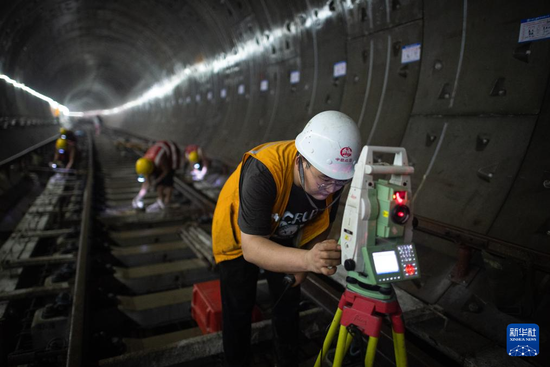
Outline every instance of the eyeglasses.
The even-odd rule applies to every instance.
[[[299,156],[299,170],[300,182],[304,191],[306,197],[314,209],[319,210],[325,210],[331,207],[334,203],[338,202],[338,200],[343,192],[338,193],[336,197],[333,198],[332,202],[328,205],[324,207],[320,208],[315,204],[308,193],[305,189],[305,185],[303,165],[303,161],[301,156]],[[331,180],[331,182],[324,182],[320,185],[317,181],[317,177],[318,176],[314,175],[314,179],[317,184],[319,189],[323,188],[324,189],[328,187],[328,184],[334,185],[339,184],[345,185],[349,180],[345,181],[335,180]],[[305,161],[307,162],[309,168],[309,162]]]
[[[333,189],[335,186],[338,190],[339,189],[349,183],[352,180],[337,180],[329,178],[324,175],[319,171],[315,169],[322,176],[316,175],[312,170],[311,172],[318,189],[321,190],[326,190]],[[308,164],[307,160],[305,164]]]
[[[326,190],[331,189],[335,187],[340,188],[344,186],[350,182],[352,180],[337,180],[325,178],[321,178],[317,177],[315,179],[319,190],[320,189],[324,189]],[[319,183],[320,180],[323,183]]]

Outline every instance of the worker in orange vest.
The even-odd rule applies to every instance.
[[[278,366],[298,366],[300,285],[309,271],[333,276],[340,261],[340,247],[336,241],[327,237],[336,214],[340,197],[345,185],[350,182],[361,150],[360,132],[354,121],[344,114],[336,111],[325,111],[313,117],[295,140],[265,143],[245,153],[241,163],[225,184],[219,196],[213,219],[212,230],[213,253],[219,268],[222,300],[224,353],[227,366],[248,366],[250,361],[251,314],[256,298],[256,285],[259,269],[264,268],[273,302],[279,300],[272,312],[276,357]],[[285,279],[290,279],[294,286],[290,288],[285,286]]]

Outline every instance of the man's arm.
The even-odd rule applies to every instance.
[[[199,156],[201,157],[201,163],[202,167],[208,169],[209,167],[209,161],[207,157],[206,157],[204,152],[202,148],[200,146],[198,149]]]
[[[170,166],[169,168],[166,162],[163,162],[159,167],[161,171],[159,176],[153,181],[153,179],[151,183],[153,186],[162,181],[166,175],[170,172]]]
[[[76,151],[76,147],[72,146],[71,150],[70,148],[69,151],[69,161],[66,167],[68,169],[69,169],[73,166],[75,158]]]
[[[310,244],[311,249],[286,247],[268,239],[271,232],[271,214],[273,203],[276,199],[277,192],[275,182],[269,171],[265,165],[253,158],[249,158],[242,168],[239,190],[240,196],[240,202],[238,223],[241,230],[241,239],[243,255],[246,260],[270,271],[294,274],[309,271],[330,275],[335,272],[335,268],[329,270],[326,266],[336,266],[340,261],[340,249],[334,240]]]
[[[313,244],[311,249],[306,249],[286,247],[278,244],[264,237],[256,235],[251,235],[241,232],[241,238],[243,255],[246,260],[258,266],[270,271],[286,273],[297,273],[309,271],[326,275],[332,275],[336,271],[336,267],[340,262],[340,246],[333,240],[327,240]]]
[[[151,175],[147,175],[146,177],[145,175],[145,180],[142,184],[141,188],[138,194],[140,197],[140,199],[144,197],[151,186]]]
[[[326,240],[330,232],[332,227],[332,223],[330,223],[327,229],[318,235],[303,246],[302,247],[302,248],[307,249],[312,249],[315,244],[323,241]]]
[[[148,175],[146,177],[145,175],[145,180],[142,184],[142,185],[137,195],[134,199],[140,201],[144,198],[151,185],[151,177],[152,176]]]
[[[314,247],[314,245],[327,239],[332,227],[332,223],[330,223],[328,228],[320,234],[310,241],[303,246],[302,247],[302,248],[310,250]],[[295,282],[293,286],[296,286],[304,282],[307,277],[308,273],[309,272],[297,272],[299,273],[294,273],[295,278]]]

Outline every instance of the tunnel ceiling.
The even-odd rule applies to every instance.
[[[191,1],[145,0],[100,1],[68,0],[22,0],[18,1],[3,1],[0,5],[0,72],[29,85],[74,110],[108,108],[123,103],[141,93],[159,79],[176,68],[191,64],[214,53],[218,50],[231,47],[232,40],[224,35],[217,23],[200,16],[196,10],[205,7],[198,2]]]

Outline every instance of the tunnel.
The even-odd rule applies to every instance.
[[[550,298],[550,2],[543,0],[263,0],[100,0],[11,0],[0,3],[0,192],[3,216],[8,216],[25,167],[14,163],[22,156],[57,140],[59,127],[88,122],[99,116],[106,131],[148,141],[171,140],[182,147],[199,144],[207,156],[224,164],[232,173],[247,151],[263,143],[295,139],[312,117],[325,110],[341,111],[358,125],[362,146],[404,147],[413,171],[410,203],[415,219],[413,242],[422,246],[418,255],[423,274],[418,282],[399,284],[400,289],[428,307],[433,317],[411,312],[409,327],[424,344],[464,366],[549,365],[547,354]],[[506,347],[508,324],[536,324],[540,328],[541,356],[511,359]],[[345,202],[343,196],[332,234],[338,238]],[[388,157],[374,154],[375,161],[382,162]],[[4,242],[11,230],[2,229]]]

